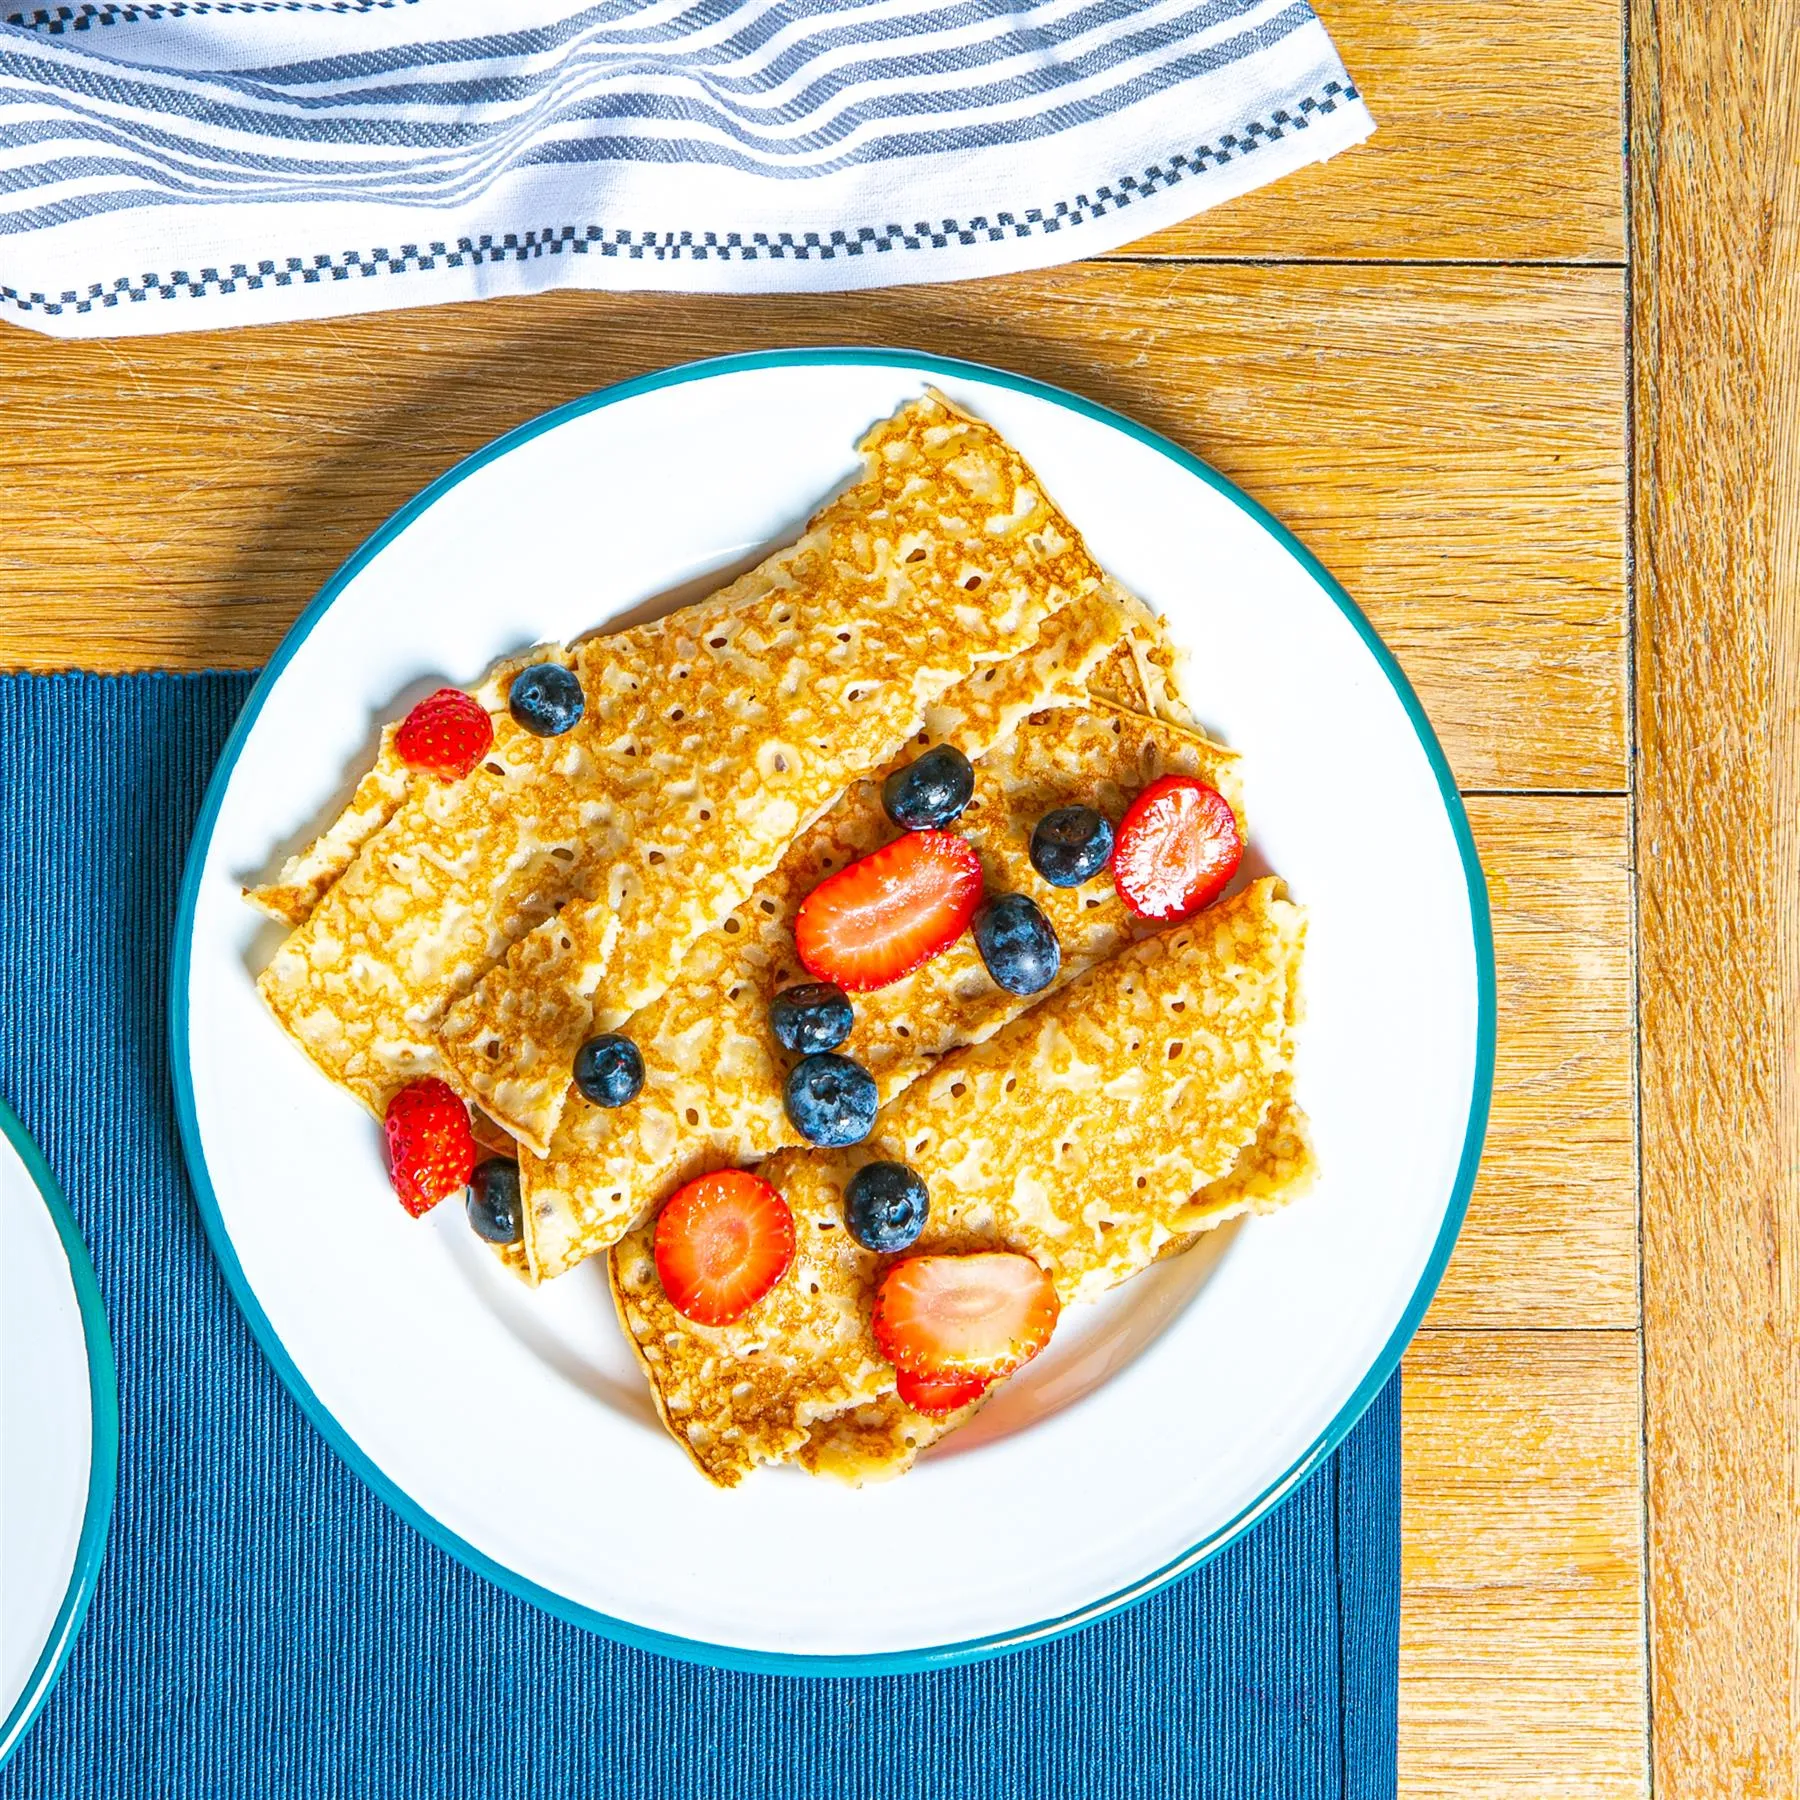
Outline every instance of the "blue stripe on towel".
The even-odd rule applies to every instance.
[[[384,200],[446,206],[482,193],[515,168],[600,161],[692,162],[776,178],[805,179],[854,165],[1022,143],[1099,120],[1264,50],[1314,19],[1304,0],[1271,13],[1269,0],[1212,0],[1139,27],[1137,9],[1108,0],[1024,34],[867,59],[819,71],[796,92],[768,104],[677,54],[659,64],[638,51],[623,57],[585,49],[542,71],[347,93],[284,92],[244,77],[149,76],[96,58],[9,54],[0,38],[0,103],[42,114],[0,124],[0,141],[47,152],[0,172],[0,195],[22,196],[55,183],[109,179],[122,185],[49,201],[0,207],[0,232],[19,232],[163,200]],[[891,83],[969,76],[1007,60],[1024,66],[934,90]],[[1262,11],[1259,23],[1194,50],[1192,38]],[[1092,21],[1105,14],[1119,29],[1096,37]],[[1057,53],[1078,32],[1087,40],[1068,56]]]

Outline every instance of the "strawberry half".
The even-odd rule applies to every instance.
[[[882,988],[908,975],[947,949],[967,927],[983,895],[983,878],[979,857],[967,840],[942,830],[913,831],[830,876],[809,894],[796,913],[795,940],[801,962],[812,976],[852,992]]]
[[[871,1327],[880,1349],[902,1374],[925,1378],[931,1385],[970,1378],[986,1383],[1012,1372],[1036,1355],[1049,1340],[1061,1308],[1050,1276],[1030,1257],[1012,1252],[982,1252],[968,1255],[926,1255],[901,1261],[888,1270],[877,1292]]]
[[[1117,832],[1112,864],[1116,889],[1125,906],[1140,917],[1160,922],[1186,918],[1213,902],[1229,883],[1241,862],[1244,844],[1229,803],[1214,789],[1190,776],[1161,777],[1141,792],[1127,810]]]
[[[901,1369],[896,1376],[896,1392],[901,1401],[914,1410],[929,1416],[942,1417],[978,1400],[990,1384],[986,1379],[974,1376],[936,1382]]]
[[[434,1076],[413,1081],[393,1096],[386,1109],[385,1126],[392,1184],[405,1209],[416,1219],[443,1199],[468,1185],[476,1163],[476,1146],[465,1104],[448,1084]]]
[[[725,1170],[696,1178],[679,1189],[660,1213],[655,1231],[654,1257],[665,1294],[676,1311],[698,1324],[718,1327],[733,1322],[776,1285],[792,1261],[795,1241],[792,1214],[781,1194],[766,1180],[743,1170]]]
[[[395,748],[406,764],[435,774],[446,781],[465,777],[487,753],[494,741],[490,715],[471,696],[455,688],[442,688],[414,706],[395,734]]]

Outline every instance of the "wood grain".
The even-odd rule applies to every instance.
[[[1355,149],[1134,246],[1135,253],[1303,257],[1620,261],[1624,255],[1622,21],[1617,0],[1322,0],[1318,9],[1378,123],[1376,135]]]
[[[544,408],[622,377],[712,352],[792,343],[873,342],[915,345],[1019,368],[1105,401],[1199,452],[1286,519],[1358,597],[1412,675],[1467,786],[1617,788],[1625,782],[1623,303],[1617,272],[1093,264],[1001,282],[860,296],[759,301],[558,295],[306,326],[114,344],[57,344],[0,333],[0,383],[10,444],[0,498],[0,665],[120,667],[259,663],[330,571],[396,506],[468,451]]]
[[[1638,1257],[1633,1085],[1634,1012],[1629,812],[1625,801],[1605,798],[1506,797],[1471,800],[1468,808],[1488,881],[1494,922],[1499,1010],[1494,1099],[1482,1169],[1464,1229],[1429,1318],[1433,1325],[1632,1328],[1638,1323]]]
[[[1638,1344],[1635,1332],[1471,1334],[1427,1331],[1417,1339],[1405,1362],[1404,1589],[1401,1652],[1401,1792],[1409,1800],[1621,1800],[1647,1792]]]
[[[1641,0],[1634,12],[1634,181],[1639,613],[1645,1340],[1656,1781],[1665,1800],[1800,1794],[1800,795],[1800,0]]]

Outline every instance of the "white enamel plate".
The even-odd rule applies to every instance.
[[[869,351],[806,351],[702,363],[606,391],[525,426],[451,472],[377,533],[299,621],[254,692],[215,775],[190,856],[172,971],[173,1060],[186,1150],[215,1250],[268,1354],[330,1442],[405,1516],[455,1555],[553,1611],[631,1642],[711,1663],[843,1674],[955,1662],[1038,1641],[1129,1603],[1216,1551],[1306,1477],[1351,1425],[1396,1365],[1445,1265],[1475,1175],[1492,1072],[1492,956],[1482,877],[1448,770],[1405,680],[1346,595],[1275,522],[1183,451],[1057,390],[971,366]],[[238,893],[333,814],[385,721],[442,681],[471,682],[502,654],[638,615],[791,538],[818,502],[856,472],[859,435],[932,382],[1018,444],[1106,567],[1164,614],[1193,655],[1190,694],[1206,723],[1245,754],[1254,850],[1311,910],[1299,1093],[1315,1124],[1323,1180],[1284,1214],[1246,1224],[1066,1319],[1052,1348],[904,1480],[858,1491],[777,1469],[715,1492],[660,1429],[594,1264],[533,1294],[503,1273],[450,1202],[417,1224],[391,1199],[376,1124],[318,1076],[263,1012],[252,983],[275,939]],[[881,1545],[960,1545],[968,1554],[907,1558],[902,1582]]]
[[[47,1697],[74,1643],[94,1588],[113,1506],[118,1438],[114,1367],[105,1316],[89,1259],[65,1203],[34,1145],[6,1106],[0,1103],[0,1763],[13,1751]]]

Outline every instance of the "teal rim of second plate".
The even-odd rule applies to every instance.
[[[26,1734],[54,1688],[76,1640],[94,1593],[105,1551],[116,1492],[119,1434],[116,1374],[109,1326],[91,1260],[67,1202],[36,1144],[4,1101],[0,1101],[0,1132],[18,1154],[53,1223],[68,1263],[82,1325],[87,1359],[92,1418],[87,1496],[70,1579],[43,1648],[14,1706],[0,1725],[0,1767],[5,1764]]]
[[[979,1661],[1053,1640],[1141,1602],[1224,1549],[1288,1496],[1330,1455],[1392,1377],[1438,1286],[1465,1218],[1484,1142],[1493,1081],[1496,1006],[1494,954],[1486,883],[1454,776],[1421,705],[1394,657],[1349,594],[1307,548],[1267,510],[1189,452],[1110,409],[1038,380],[971,362],[903,350],[823,347],[742,353],[688,363],[623,382],[559,406],[511,430],[453,466],[377,529],[335,573],[286,635],[243,705],[205,795],[182,879],[170,965],[170,1055],[181,1139],[206,1231],[235,1298],[268,1358],[317,1429],[366,1484],[427,1539],[503,1589],[559,1618],[632,1646],[703,1666],[762,1673],[830,1677],[918,1672]],[[270,690],[308,635],[357,574],[421,515],[472,474],[531,440],[573,419],[661,389],[753,370],[831,366],[897,368],[930,377],[961,378],[1025,394],[1115,429],[1166,458],[1235,505],[1300,564],[1354,627],[1401,703],[1434,775],[1463,866],[1476,964],[1477,1010],[1475,1060],[1462,1153],[1439,1233],[1414,1293],[1386,1344],[1338,1414],[1295,1463],[1243,1510],[1178,1556],[1129,1585],[1076,1610],[1011,1630],[944,1645],[856,1654],[763,1651],[678,1636],[601,1613],[524,1577],[456,1535],[382,1472],[317,1397],[288,1355],[239,1263],[214,1192],[199,1131],[187,1053],[189,964],[199,888],[214,828],[234,768]]]

